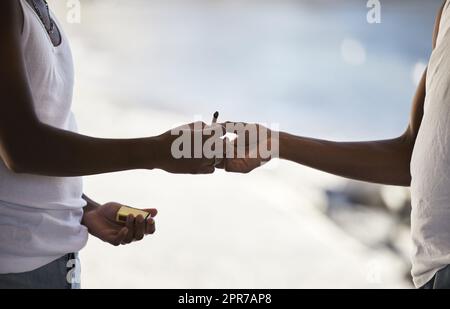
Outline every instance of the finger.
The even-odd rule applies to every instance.
[[[222,136],[226,134],[227,133],[226,130],[225,126],[222,125],[217,123],[215,123],[211,125],[206,125],[203,129],[203,134],[208,136],[215,135],[215,134],[217,131],[221,134],[218,135]]]
[[[224,159],[220,168],[227,172],[235,172],[235,161],[238,159]]]
[[[227,151],[232,147],[228,146],[230,145],[230,139],[227,137],[226,136],[223,140],[223,157],[218,162],[216,159],[215,166],[216,168],[220,169],[224,169],[225,167],[227,156]]]
[[[228,137],[225,137],[223,140],[224,145],[223,146],[223,158],[219,161],[216,160],[215,165],[216,168],[221,169],[225,169],[225,167],[227,163],[228,160],[233,158],[235,150],[233,149],[235,148],[233,144]]]
[[[200,173],[203,174],[210,174],[214,173],[215,169],[215,167],[213,163],[212,165],[203,167],[202,169],[201,167]]]
[[[235,143],[234,139],[232,142],[227,136],[225,139],[224,137],[224,149],[223,147],[224,153],[224,157],[227,158],[232,158],[234,157],[235,147]]]
[[[226,127],[226,132],[229,133],[237,135],[233,138],[233,142],[234,140],[238,140],[242,143],[243,141],[245,145],[248,145],[250,141],[250,136],[254,136],[257,137],[258,135],[258,125],[256,124],[252,124],[241,122],[237,123],[229,123],[225,125]]]
[[[227,172],[234,172],[233,161],[234,160],[226,159],[225,162],[224,166],[224,170]]]
[[[221,159],[220,162],[218,162],[215,166],[216,169],[224,169],[226,163],[225,163],[227,159],[223,158],[225,159]]]
[[[205,168],[214,167],[215,165],[216,160],[213,156],[213,158],[207,158],[203,159],[202,165],[204,169]]]
[[[226,127],[220,124],[215,124],[219,126],[220,126],[220,127],[222,131],[222,135],[225,135],[227,133],[226,128]]]
[[[158,213],[157,209],[153,208],[149,208],[151,209],[143,209],[143,211],[145,211],[149,213],[150,213],[150,217],[155,217]]]
[[[111,244],[115,246],[118,246],[123,243],[123,242],[125,238],[128,233],[128,228],[124,227],[123,227],[115,237],[111,240]]]
[[[123,205],[113,202],[109,202],[104,204],[105,206],[103,208],[107,217],[111,218],[115,218],[117,215],[117,213]]]
[[[128,244],[132,242],[134,237],[134,225],[135,219],[133,215],[131,213],[127,218],[126,225],[128,232],[122,243],[124,244]]]
[[[214,165],[209,167],[208,167],[206,171],[206,174],[213,174],[215,171],[215,167]]]
[[[215,168],[219,168],[223,167],[224,163],[224,160],[226,159],[222,158],[217,158],[216,157],[214,166]]]
[[[258,143],[258,131],[259,133],[258,125],[254,124],[247,124],[246,123],[245,128],[240,128],[236,134],[237,134],[237,138],[236,139],[238,144],[242,146],[257,145]]]
[[[214,167],[220,163],[224,156],[225,142],[225,138],[222,137],[224,136],[219,136],[215,133],[214,133],[212,141],[208,139],[208,143],[210,143],[210,150],[204,150],[204,158],[202,164],[209,167],[214,165]],[[217,127],[222,129],[222,126],[218,125],[219,126]]]
[[[209,126],[213,129],[211,130],[220,131],[220,136],[224,136],[227,133],[226,128],[226,127],[218,123],[214,123],[216,124],[212,124],[212,126]]]
[[[246,174],[250,172],[251,170],[245,165],[247,164],[242,164],[241,161],[231,161],[226,165],[225,169],[227,172],[231,172],[241,174]]]
[[[144,238],[145,228],[145,220],[143,216],[142,215],[138,215],[135,220],[134,239],[138,241],[143,239]]]
[[[152,218],[148,218],[147,221],[145,234],[152,234],[154,233],[156,229],[155,224],[155,220]]]

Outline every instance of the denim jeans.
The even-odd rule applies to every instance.
[[[421,289],[450,289],[450,265],[438,271],[435,275],[428,283],[424,285]]]
[[[0,289],[73,289],[80,288],[79,277],[79,262],[77,254],[71,253],[64,256],[54,261],[35,270],[29,272],[13,274],[0,274]]]

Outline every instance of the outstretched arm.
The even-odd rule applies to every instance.
[[[409,186],[411,181],[410,168],[411,157],[415,142],[421,123],[423,115],[423,108],[426,92],[426,72],[424,72],[413,100],[410,123],[404,134],[397,138],[388,140],[365,142],[337,142],[321,140],[297,136],[282,132],[279,134],[280,158],[288,160],[330,173],[348,178],[391,185]],[[248,172],[258,165],[258,159],[228,159],[224,161],[224,168],[229,171],[240,172]],[[433,37],[433,49],[435,48],[443,5],[437,15]],[[252,153],[251,144],[249,152]],[[265,143],[270,144],[270,139]]]
[[[279,158],[294,162],[343,177],[365,181],[394,185],[409,186],[411,180],[410,171],[410,161],[416,135],[421,122],[423,104],[425,96],[425,72],[416,93],[414,100],[411,124],[402,136],[388,140],[361,142],[337,142],[297,136],[283,132],[269,132],[269,134],[261,134],[266,130],[261,130],[262,126],[256,125],[259,130],[258,144],[254,144],[246,140],[246,158],[240,158],[236,157],[239,142],[234,142],[235,152],[233,159],[227,153],[227,159],[224,160],[223,168],[228,171],[246,173],[261,165],[264,160],[259,156],[261,147],[269,149],[279,144]],[[238,134],[237,140],[249,137],[235,131],[231,132]],[[251,130],[253,125],[247,125],[247,130]]]
[[[423,115],[423,109],[426,93],[426,70],[419,84],[413,99],[410,123],[407,129],[403,135],[394,139],[381,141],[365,142],[342,143],[298,137],[284,133],[280,133],[280,157],[289,160],[344,177],[365,181],[392,185],[409,186],[411,181],[410,168],[411,157],[415,142],[421,123]],[[439,29],[440,21],[445,2],[444,2],[437,14],[432,41],[432,47],[435,48]]]
[[[411,181],[410,170],[410,162],[415,140],[420,125],[425,94],[425,73],[424,73],[415,97],[411,123],[405,133],[397,138],[388,140],[361,142],[337,142],[297,136],[283,132],[271,132],[260,125],[250,124],[245,124],[245,129],[240,132],[233,128],[239,123],[225,123],[227,131],[238,135],[237,139],[231,143],[235,153],[229,152],[221,167],[227,171],[234,172],[247,173],[258,167],[265,161],[261,154],[261,149],[271,149],[279,145],[278,157],[343,177],[365,181],[394,185],[409,186]],[[248,140],[250,131],[259,132],[257,143]],[[243,151],[245,146],[245,157],[236,156],[239,150]],[[261,133],[267,130],[268,134]]]
[[[18,1],[12,0],[0,1],[0,139],[0,158],[10,170],[14,172],[50,176],[79,176],[134,169],[151,169],[158,168],[177,173],[210,173],[214,171],[214,159],[199,158],[174,160],[171,154],[171,145],[174,138],[169,132],[156,137],[133,139],[102,139],[82,135],[52,127],[39,121],[34,110],[34,104],[27,80],[21,43],[21,36],[23,16]]]
[[[426,72],[424,72],[413,101],[410,125],[403,135],[395,139],[369,142],[336,142],[313,139],[295,136],[285,133],[280,133],[280,158],[289,160],[340,176],[365,181],[392,185],[409,186],[411,181],[410,168],[411,157],[417,133],[419,129],[423,113],[423,107],[425,96]]]

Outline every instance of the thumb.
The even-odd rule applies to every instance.
[[[153,208],[148,208],[150,209],[143,209],[143,211],[145,211],[149,213],[150,213],[151,218],[152,217],[155,217],[158,213],[157,209]]]

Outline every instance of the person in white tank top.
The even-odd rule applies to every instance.
[[[432,43],[433,51],[427,70],[423,75],[413,100],[413,106],[409,126],[402,135],[394,139],[368,142],[335,142],[296,136],[281,132],[268,136],[278,136],[279,158],[288,160],[340,176],[363,181],[400,186],[411,186],[412,198],[411,231],[414,249],[412,255],[412,276],[415,287],[432,288],[450,288],[450,70],[450,0],[446,0],[437,15]],[[224,163],[226,170],[236,172],[249,172],[262,164],[261,158],[243,159],[226,159]],[[273,138],[262,138],[254,146],[255,150],[261,143],[268,144],[274,143]]]
[[[169,131],[158,136],[132,139],[101,139],[78,134],[74,115],[71,110],[74,76],[72,57],[68,40],[45,0],[1,0],[0,5],[0,131],[0,288],[30,288],[53,287],[70,288],[74,282],[66,282],[65,277],[69,270],[65,266],[72,256],[85,246],[89,233],[116,246],[140,240],[147,234],[154,234],[156,209],[145,209],[150,215],[145,223],[143,216],[129,216],[124,224],[116,222],[116,213],[122,205],[118,203],[99,205],[83,194],[81,176],[135,169],[160,169],[173,173],[205,174],[215,172],[215,159],[203,156],[194,159],[186,158],[175,159],[171,154],[172,143],[178,136]],[[183,127],[193,135],[199,133],[205,140],[211,135],[211,130],[205,133],[203,125],[193,124]]]

